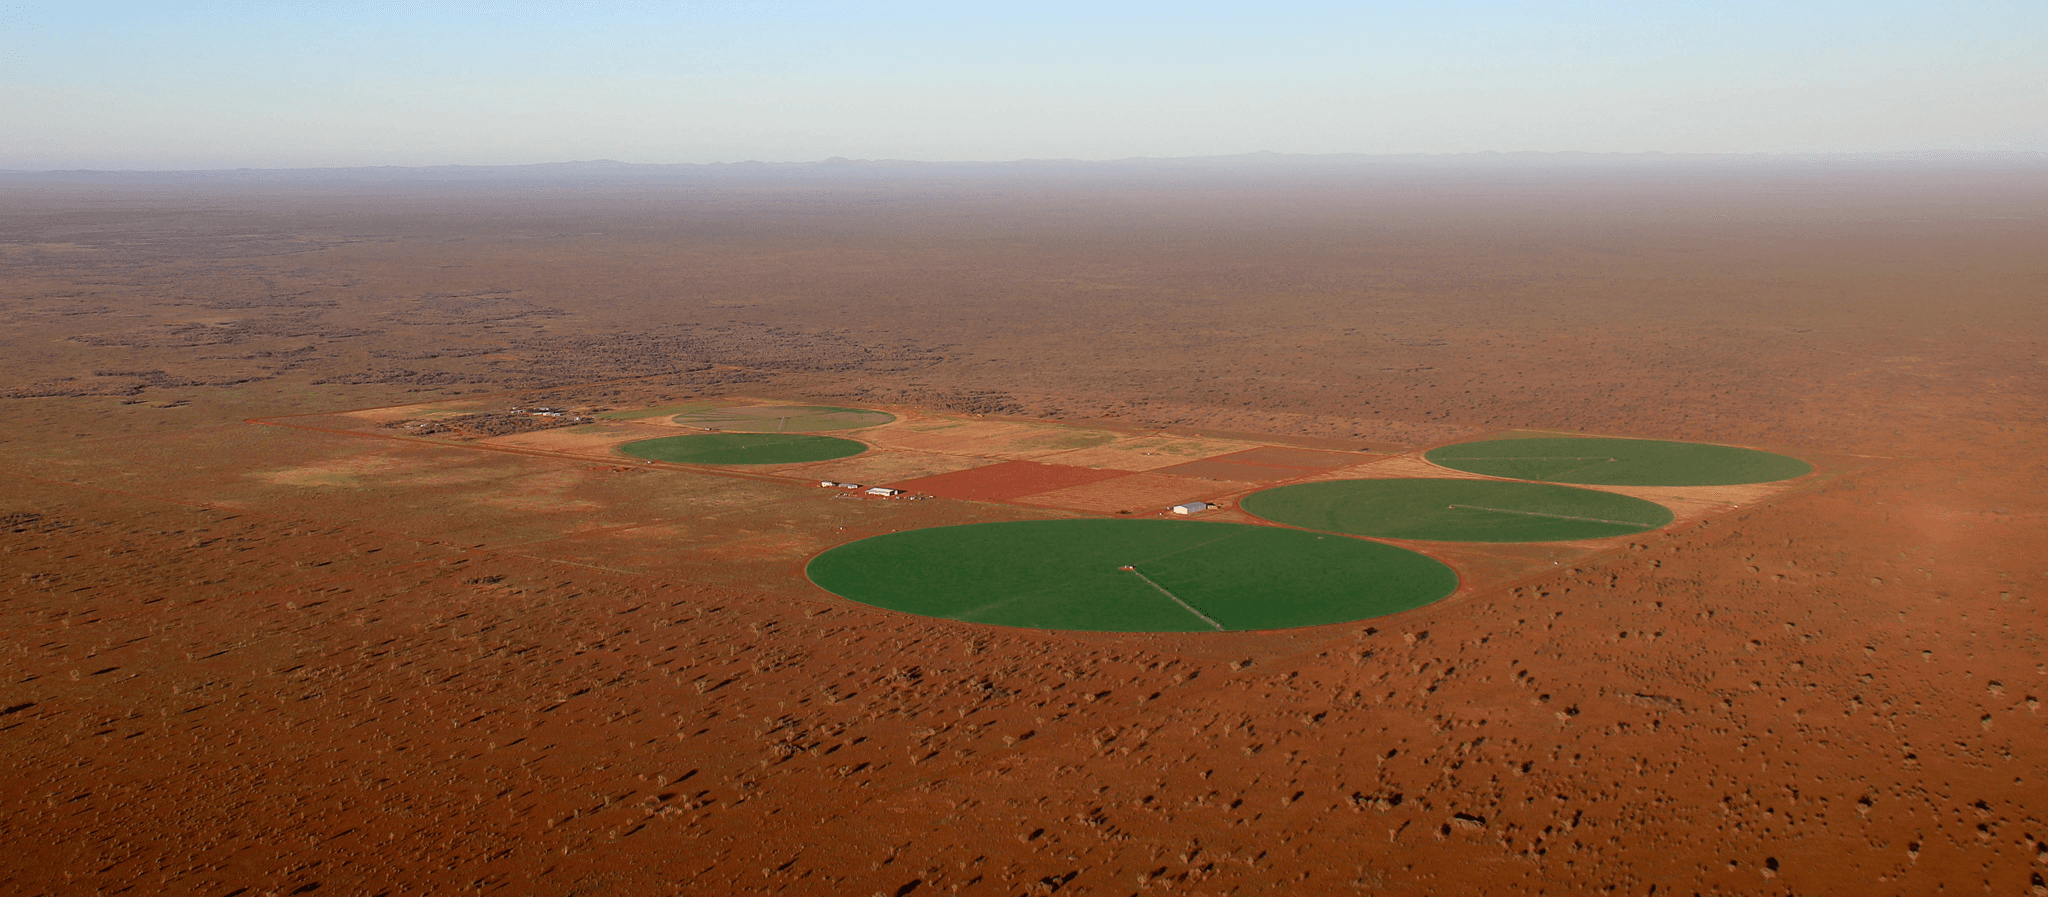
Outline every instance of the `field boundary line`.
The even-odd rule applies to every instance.
[[[1617,458],[1606,456],[1508,456],[1494,457],[1490,456],[1482,457],[1448,457],[1437,459],[1444,461],[1488,461],[1511,460],[1602,460],[1612,462],[1618,461]]]
[[[1581,520],[1631,526],[1649,526],[1649,524],[1633,521],[1627,521],[1540,512],[1457,504],[1450,504],[1448,508],[1474,509],[1559,519]]]
[[[1121,569],[1133,574],[1146,583],[1192,614],[1198,617],[1217,631],[1227,631],[1222,625],[1191,605],[1184,601],[1132,566],[1126,566]]]

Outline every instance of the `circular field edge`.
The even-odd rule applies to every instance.
[[[866,429],[893,423],[899,419],[894,413],[870,409],[809,405],[750,405],[687,411],[671,416],[670,421],[685,426],[699,426],[702,418],[698,416],[714,414],[721,411],[754,409],[769,410],[776,409],[801,410],[807,413],[793,417],[803,417],[837,413],[875,416],[879,419],[828,426],[804,426],[797,429],[769,430],[757,430],[730,428],[705,428],[720,432],[737,433],[746,432],[811,433]],[[763,418],[764,421],[773,421],[777,418]]]
[[[1358,537],[1440,542],[1514,543],[1572,541],[1628,535],[1661,529],[1676,519],[1672,511],[1661,504],[1617,493],[1550,483],[1464,478],[1334,479],[1285,485],[1254,492],[1238,500],[1241,511],[1277,524]]]
[[[1708,443],[1607,437],[1510,437],[1463,442],[1427,450],[1422,457],[1433,465],[1462,472],[1533,481],[1582,485],[1657,486],[1673,487],[1743,485],[1788,481],[1814,472],[1812,464],[1795,457],[1753,449]]]
[[[890,532],[834,546],[812,557],[803,568],[807,579],[822,590],[852,602],[884,610],[965,623],[1053,631],[1148,632],[1262,631],[1347,623],[1387,616],[1432,604],[1455,593],[1461,580],[1451,566],[1420,552],[1368,540],[1245,523],[1083,518],[962,524]]]
[[[651,438],[626,443],[616,447],[620,453],[634,458],[672,463],[732,466],[786,464],[833,460],[861,454],[869,449],[865,443],[838,437],[795,434],[705,433]]]

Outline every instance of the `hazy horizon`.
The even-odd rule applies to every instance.
[[[1047,4],[988,10],[905,4],[544,5],[536,4],[14,4],[0,10],[0,170],[150,170],[526,164],[603,159],[649,164],[858,159],[965,162],[1212,157],[1247,153],[1403,155],[1496,152],[1861,154],[1912,151],[2048,151],[2048,65],[2036,50],[2048,16],[2043,5],[1894,3],[1537,4],[1490,2],[1415,9],[1384,4],[1353,8]]]
[[[827,157],[812,159],[774,160],[750,159],[708,162],[639,162],[609,158],[552,160],[514,163],[443,163],[412,165],[380,165],[26,169],[0,167],[0,174],[16,176],[83,174],[130,175],[231,175],[236,173],[355,172],[424,172],[449,169],[513,172],[534,169],[720,169],[757,167],[768,170],[830,169],[839,165],[924,169],[1067,169],[1113,167],[1126,171],[1150,163],[1170,169],[1188,169],[1187,163],[1210,163],[1189,169],[1214,171],[1306,170],[1323,171],[1368,170],[1385,163],[1411,168],[1487,170],[1499,167],[1566,170],[1647,164],[1844,163],[1869,161],[1936,164],[1981,162],[1991,164],[2048,162],[2048,151],[1927,149],[1866,153],[1706,153],[1546,151],[1478,151],[1458,153],[1365,154],[1359,153],[1294,154],[1263,150],[1203,156],[1131,156],[1115,158],[917,159]]]

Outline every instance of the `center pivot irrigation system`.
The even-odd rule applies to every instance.
[[[966,622],[1042,629],[1131,632],[1204,632],[1278,629],[1355,621],[1409,610],[1441,599],[1458,589],[1458,576],[1449,566],[1417,551],[1372,540],[1481,543],[1546,542],[1602,539],[1656,530],[1674,521],[1673,511],[1653,501],[1585,486],[1694,487],[1773,482],[1811,474],[1813,466],[1796,458],[1729,446],[1616,438],[1534,437],[1467,442],[1429,450],[1423,459],[1463,477],[1321,480],[1277,486],[1245,495],[1238,505],[1261,523],[1090,518],[984,523],[907,530],[840,545],[815,556],[805,569],[810,580],[830,593],[876,607]],[[851,457],[869,450],[860,440],[813,433],[878,427],[896,420],[885,412],[820,406],[753,406],[685,410],[672,423],[706,432],[628,442],[619,451],[646,460],[714,466],[793,464]]]

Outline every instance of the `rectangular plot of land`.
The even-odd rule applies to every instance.
[[[1138,473],[1104,481],[1028,495],[1015,499],[1016,503],[1106,514],[1129,512],[1135,515],[1160,511],[1182,502],[1207,499],[1236,488],[1213,481],[1150,473]]]
[[[1208,459],[1157,469],[1155,473],[1215,480],[1254,483],[1274,482],[1293,479],[1305,476],[1308,470],[1239,463],[1217,459]]]
[[[958,455],[994,458],[1031,459],[1077,450],[1084,450],[1115,442],[1123,438],[1116,434],[1054,425],[980,421],[941,423],[923,421],[912,427],[892,426],[862,432],[861,439],[877,446]]]
[[[946,422],[920,421],[913,424],[900,424],[876,429],[862,434],[862,440],[880,447],[970,455],[993,454],[1010,446],[1017,438],[1036,432],[1036,428],[1016,423],[976,421]]]
[[[1005,501],[1023,496],[1129,476],[1129,472],[1037,463],[1028,461],[1011,461],[960,471],[887,484],[907,492],[928,494],[941,497],[981,501]]]
[[[1310,478],[1315,480],[1346,479],[1415,478],[1486,478],[1480,475],[1457,471],[1430,464],[1416,454],[1390,456],[1378,455],[1361,457],[1359,465],[1317,474]]]
[[[1230,453],[1242,449],[1243,444],[1167,437],[1138,437],[1090,448],[1085,448],[1044,457],[1046,461],[1075,466],[1098,467],[1134,471],[1146,471]]]
[[[1304,470],[1326,470],[1356,465],[1370,460],[1372,456],[1364,453],[1349,453],[1274,446],[1266,446],[1215,457],[1209,460]]]
[[[1046,427],[1010,438],[998,451],[1002,454],[1022,458],[1060,454],[1100,447],[1120,441],[1124,437],[1111,433],[1062,427]]]

